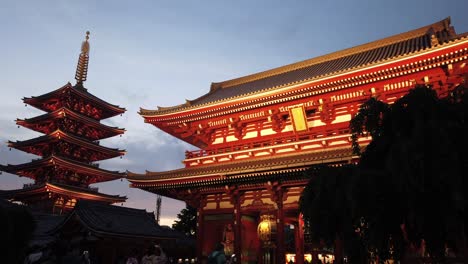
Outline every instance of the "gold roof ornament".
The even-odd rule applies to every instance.
[[[76,71],[75,78],[77,82],[77,86],[79,84],[83,85],[82,84],[85,80],[86,82],[89,59],[89,52],[90,48],[88,40],[89,40],[89,36],[90,32],[88,30],[86,33],[85,41],[82,43],[81,48],[81,52],[79,56],[77,67]]]

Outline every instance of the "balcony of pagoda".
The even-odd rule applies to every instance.
[[[28,189],[36,187],[40,185],[41,185],[43,184],[33,183],[25,183],[27,184],[23,184],[23,189]]]
[[[43,183],[25,183],[27,184],[23,184],[23,189],[32,189],[36,188],[41,187],[45,184]],[[79,186],[74,186],[80,188],[85,189],[88,191],[96,193],[100,192],[99,191],[99,187],[93,187],[86,185],[81,185]],[[55,183],[54,181],[50,182],[50,183],[54,184]]]
[[[227,162],[260,157],[264,157],[289,154],[297,154],[312,151],[320,151],[329,150],[337,148],[341,148],[352,147],[351,135],[348,128],[326,133],[319,133],[315,132],[297,134],[288,136],[267,138],[263,140],[256,139],[249,142],[246,141],[242,144],[223,144],[215,145],[210,148],[185,152],[186,157],[183,162],[186,167],[191,167],[217,163]],[[358,141],[363,144],[369,143],[371,139],[369,135],[368,137],[361,137]]]

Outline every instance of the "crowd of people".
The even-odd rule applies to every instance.
[[[160,246],[156,245],[155,247],[151,247],[147,250],[146,254],[142,257],[141,262],[140,264],[167,264],[168,260],[166,255]],[[128,257],[126,264],[139,264],[136,258],[134,257],[130,257],[129,259]]]
[[[59,249],[58,251],[64,253],[59,255],[56,248],[35,246],[30,248],[24,260],[23,264],[39,264],[56,263],[79,264],[91,264],[100,263],[96,258],[96,256],[92,256],[87,249],[81,249],[76,246],[72,247]],[[190,260],[186,259],[177,259],[169,258],[164,251],[159,245],[149,246],[142,257],[136,248],[132,249],[127,256],[120,256],[115,260],[115,264],[190,264],[195,263],[195,259]],[[236,263],[234,255],[226,255],[224,245],[223,243],[220,243],[215,246],[214,251],[209,254],[207,260],[207,264],[232,264]]]
[[[40,264],[55,263],[78,264],[90,264],[101,263],[96,256],[91,255],[89,251],[85,249],[81,249],[76,246],[67,248],[57,249],[57,247],[50,247],[33,246],[29,250],[24,260],[23,264]],[[115,264],[170,264],[178,262],[170,257],[169,259],[163,249],[158,245],[152,245],[146,250],[144,255],[142,257],[136,248],[132,249],[128,255],[129,256],[118,256],[114,261]]]
[[[234,264],[238,261],[236,261],[236,256],[234,255],[226,254],[225,250],[225,246],[224,243],[220,243],[215,246],[215,247],[213,251],[208,256],[207,264]]]

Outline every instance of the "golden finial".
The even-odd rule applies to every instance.
[[[88,40],[89,40],[89,36],[90,32],[88,30],[86,33],[85,41],[82,43],[81,48],[81,53],[80,53],[76,71],[75,78],[77,82],[77,84],[82,84],[85,80],[86,82],[89,59],[89,52],[90,48]]]
[[[82,44],[81,48],[81,52],[84,53],[88,54],[89,52],[90,47],[89,46],[88,39],[89,41],[89,36],[90,32],[88,31],[87,30],[85,40]]]

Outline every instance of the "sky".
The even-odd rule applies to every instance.
[[[436,22],[450,16],[457,33],[468,32],[468,0],[399,0],[285,1],[281,0],[193,1],[126,1],[114,0],[94,1],[90,0],[74,1],[59,0],[55,1],[10,1],[0,0],[1,41],[0,78],[1,101],[0,106],[0,164],[20,164],[39,157],[6,147],[6,141],[26,140],[41,135],[22,127],[18,128],[14,121],[17,118],[30,118],[44,113],[21,102],[23,97],[38,96],[61,87],[68,82],[75,83],[74,76],[81,43],[88,29],[91,33],[89,42],[91,47],[88,77],[85,86],[89,92],[108,102],[127,108],[126,114],[101,121],[108,125],[122,127],[128,131],[121,137],[101,140],[101,145],[127,150],[126,156],[100,162],[100,168],[141,173],[148,171],[163,171],[181,168],[185,150],[197,149],[144,122],[138,114],[139,108],[155,109],[159,106],[173,106],[206,94],[212,82],[220,82],[311,58],[404,32]],[[155,211],[155,194],[132,188],[126,180],[94,184],[102,193],[125,195],[128,199],[124,206]],[[185,203],[163,197],[161,212],[161,225],[171,225]],[[20,188],[32,180],[4,173],[0,177],[0,189],[6,190]]]

